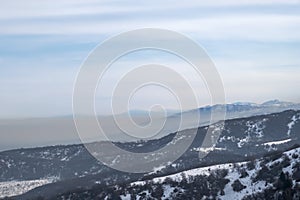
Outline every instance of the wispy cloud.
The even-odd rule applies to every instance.
[[[1,94],[0,117],[13,116],[21,116],[31,114],[37,116],[71,113],[72,89],[76,74],[83,60],[96,45],[111,36],[125,31],[140,28],[150,27],[171,29],[187,35],[206,48],[207,52],[214,60],[223,78],[228,100],[247,100],[260,101],[264,99],[279,98],[294,100],[299,98],[292,88],[299,83],[297,76],[299,74],[300,62],[299,58],[300,50],[300,0],[222,0],[200,1],[189,0],[185,1],[155,1],[77,0],[63,0],[55,2],[48,0],[30,0],[26,1],[6,0],[1,2],[0,13],[0,88]],[[144,56],[140,55],[126,61],[122,65],[133,65],[141,61],[146,62]],[[170,61],[169,58],[152,54],[152,59],[158,62]],[[172,58],[172,62],[165,62],[179,69],[183,64]],[[202,90],[201,84],[195,83],[194,88]],[[252,96],[253,91],[258,95]],[[119,74],[113,72],[114,77]],[[277,89],[284,90],[279,93]],[[189,72],[183,72],[188,76]]]
[[[160,0],[148,1],[119,1],[111,0],[113,1],[103,0],[99,1],[95,0],[75,0],[71,1],[67,0],[62,0],[58,2],[54,2],[50,0],[38,1],[40,0],[29,0],[25,2],[20,2],[16,0],[12,0],[10,1],[5,1],[1,2],[1,8],[0,19],[32,18],[39,17],[37,18],[46,17],[60,17],[74,15],[82,15],[118,13],[123,12],[127,13],[136,12],[154,11],[169,12],[178,9],[193,8],[224,7],[228,9],[230,7],[253,6],[280,6],[284,5],[295,6],[299,6],[299,0],[263,0],[265,1],[257,0],[222,0],[200,1],[186,0],[188,1],[179,1],[175,2],[171,0],[159,1]]]
[[[165,28],[182,32],[191,35],[195,38],[201,40],[220,40],[224,39],[229,40],[235,40],[280,41],[300,41],[300,27],[296,25],[300,23],[300,5],[299,0],[267,0],[263,1],[255,0],[243,0],[179,1],[175,3],[169,0],[165,1],[113,1],[77,0],[71,1],[67,0],[63,0],[58,3],[48,0],[43,1],[31,0],[24,2],[17,2],[14,0],[2,2],[0,10],[0,35],[73,35],[77,36],[90,35],[97,35],[103,37],[134,29],[148,27]],[[268,13],[263,11],[259,9],[268,9]],[[282,11],[283,5],[286,11]],[[294,12],[290,12],[292,8]]]

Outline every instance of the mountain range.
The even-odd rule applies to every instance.
[[[27,147],[48,146],[60,144],[80,144],[81,142],[75,127],[74,121],[72,116],[63,116],[59,117],[39,118],[13,119],[0,119],[0,131],[1,135],[0,146],[0,151]],[[154,114],[152,120],[166,120],[165,126],[160,133],[155,136],[147,139],[157,139],[167,135],[178,130],[182,130],[191,128],[195,128],[213,123],[214,121],[210,122],[212,112],[216,113],[224,106],[220,105],[212,105],[182,112],[179,113],[173,110],[167,113],[168,114],[166,119],[162,119]],[[225,119],[231,119],[273,113],[291,109],[296,110],[300,110],[300,104],[296,103],[285,102],[277,100],[272,100],[261,104],[242,102],[238,102],[225,105],[226,111]],[[116,126],[113,116],[109,115],[104,116],[98,116],[98,120],[101,121],[103,130],[109,133],[109,138],[114,141],[124,142],[127,141],[136,141],[136,138],[130,137],[122,132],[118,126]],[[148,124],[150,120],[148,111],[132,111],[130,114],[135,123],[142,125]],[[180,129],[178,127],[181,117],[185,119]],[[89,141],[105,140],[107,138],[102,138],[93,138]],[[124,118],[128,115],[120,114],[120,119]],[[82,116],[83,120],[88,120],[89,116]],[[141,137],[147,138],[147,135],[144,135],[141,131]],[[197,119],[200,113],[200,121],[194,120]],[[155,129],[158,127],[152,127]]]
[[[95,199],[94,194],[100,195],[98,199],[115,199],[110,192],[114,187],[120,185],[118,198],[125,199],[139,194],[130,191],[139,191],[146,187],[155,186],[157,178],[174,174],[189,173],[194,170],[195,172],[210,168],[215,169],[215,166],[221,166],[228,172],[217,172],[211,176],[206,174],[195,174],[206,180],[225,180],[218,184],[218,192],[211,194],[214,198],[228,191],[233,192],[226,187],[237,187],[239,191],[247,192],[241,189],[257,182],[257,179],[241,179],[239,183],[232,179],[237,179],[236,165],[241,171],[241,163],[260,160],[259,163],[270,162],[265,158],[286,154],[282,152],[294,149],[296,154],[300,140],[300,111],[295,109],[274,113],[257,115],[226,120],[225,125],[221,127],[221,123],[216,122],[210,127],[223,130],[214,148],[205,148],[201,147],[208,126],[204,125],[194,128],[182,130],[186,136],[197,130],[197,135],[189,148],[180,158],[170,165],[156,167],[151,174],[136,174],[121,172],[105,166],[88,153],[82,144],[74,145],[65,145],[26,149],[20,149],[0,152],[0,182],[0,190],[6,191],[1,197],[21,194],[10,198],[15,199],[66,199],[66,195],[77,197],[86,194],[88,199]],[[150,152],[169,144],[178,133],[174,132],[161,138],[144,141],[114,142],[120,147],[131,152]],[[183,196],[187,190],[182,187],[174,188],[173,184],[160,184],[160,190],[166,196],[171,195],[175,196],[179,193]],[[273,184],[277,181],[276,176],[282,172],[278,169],[271,182],[263,178],[265,186],[260,182],[255,191],[249,193],[249,195],[262,195],[263,190],[273,189],[266,182]],[[12,192],[6,188],[15,183],[21,185],[30,183],[38,187],[33,190],[34,186],[20,192]],[[282,107],[283,102],[273,101],[256,107],[271,108]],[[253,107],[253,104],[238,103],[232,107],[241,106],[243,111],[248,106]],[[200,160],[198,156],[200,152],[209,152],[207,156]],[[142,192],[144,197],[138,199],[150,199],[149,192]],[[132,183],[145,182],[144,186],[132,186]],[[293,176],[294,171],[290,170],[289,178],[294,181]],[[228,163],[236,163],[235,168],[230,168]],[[255,168],[255,174],[259,174],[261,168]],[[246,173],[254,175],[254,171],[249,169]],[[112,154],[116,158],[123,155]],[[200,181],[198,176],[193,182]],[[215,186],[211,185],[209,189],[213,190]],[[130,157],[127,163],[130,167]],[[299,163],[296,159],[293,165]],[[115,164],[119,164],[117,158]],[[187,185],[193,186],[187,182]],[[201,108],[205,110],[209,108]]]

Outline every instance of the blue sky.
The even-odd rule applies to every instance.
[[[196,41],[203,46],[214,61],[223,80],[228,102],[239,101],[247,101],[260,102],[275,98],[289,101],[300,102],[300,96],[298,92],[300,84],[299,74],[300,70],[300,0],[267,0],[263,1],[255,0],[250,1],[246,0],[178,1],[130,1],[124,0],[120,1],[108,0],[97,1],[93,0],[63,0],[55,2],[48,0],[7,1],[1,1],[0,14],[0,91],[1,98],[0,109],[0,118],[52,116],[72,114],[72,92],[75,79],[81,64],[91,50],[104,40],[116,34],[134,29],[150,27],[170,29],[184,34]],[[128,64],[128,60],[134,63],[147,60],[155,59],[180,68],[180,62],[173,58],[152,52],[132,56],[124,63]],[[108,104],[109,94],[109,87],[98,95],[97,101],[100,111]],[[143,108],[143,98],[140,97],[134,108]],[[208,104],[208,99],[199,94],[201,104]],[[202,90],[201,83],[195,83],[194,87]],[[158,88],[152,88],[147,93],[153,93]],[[169,103],[170,109],[176,106]],[[186,72],[187,76],[193,72]]]

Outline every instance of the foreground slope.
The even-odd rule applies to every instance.
[[[160,177],[150,178],[145,178],[145,180],[124,184],[120,184],[109,187],[97,186],[89,190],[75,190],[53,197],[53,199],[113,199],[172,199],[222,199],[227,200],[231,199],[240,200],[263,199],[293,199],[295,200],[300,198],[300,147],[285,152],[279,153],[263,158],[245,162],[231,163],[222,164],[188,170],[182,172]]]

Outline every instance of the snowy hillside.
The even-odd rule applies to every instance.
[[[151,180],[151,183],[157,184],[157,183],[165,185],[168,179],[169,179],[175,182],[182,182],[185,178],[189,184],[189,180],[196,176],[208,176],[213,173],[215,173],[219,170],[225,170],[229,173],[223,178],[229,180],[228,182],[220,193],[216,198],[227,200],[230,199],[240,200],[249,195],[254,195],[258,193],[262,193],[267,189],[275,189],[281,174],[284,173],[286,177],[290,178],[292,189],[299,189],[300,183],[300,147],[292,150],[285,152],[276,158],[275,156],[256,160],[252,162],[244,162],[223,164],[189,170],[182,172],[162,177],[157,177]],[[149,184],[149,180],[145,181],[141,181],[130,183],[132,187]],[[164,196],[164,198],[172,198],[177,196],[172,196],[172,192],[168,192],[168,196]],[[296,192],[295,198],[298,197],[299,193]],[[162,188],[169,188],[172,186],[166,186]],[[185,191],[185,189],[181,187],[181,191]],[[271,178],[271,174],[276,176],[272,177]]]
[[[72,198],[79,198],[92,199],[96,197],[103,199],[120,199],[124,200],[137,199],[205,199],[241,200],[258,199],[299,199],[300,192],[300,147],[288,151],[260,159],[245,162],[229,163],[200,168],[197,168],[169,175],[126,184],[122,184],[110,187],[96,187],[91,190],[72,192],[59,196],[59,199]]]
[[[222,129],[222,133],[218,140],[216,145],[212,148],[205,148],[201,147],[202,142],[208,128],[207,126],[196,128],[197,134],[193,142],[186,152],[177,160],[170,165],[164,166],[159,166],[153,169],[153,173],[147,174],[131,174],[114,170],[102,164],[89,154],[83,145],[76,145],[58,146],[28,149],[21,149],[3,152],[0,153],[0,181],[4,182],[17,180],[21,181],[45,179],[48,177],[59,177],[55,182],[29,191],[20,197],[20,199],[34,199],[41,196],[48,197],[52,197],[56,194],[66,194],[74,189],[87,191],[96,187],[100,187],[99,191],[108,186],[129,183],[141,180],[151,180],[155,177],[161,177],[179,172],[186,171],[186,177],[194,173],[201,175],[191,176],[193,182],[186,182],[191,187],[199,187],[193,183],[197,180],[201,186],[203,182],[210,182],[217,179],[217,183],[212,183],[218,190],[210,191],[211,185],[202,185],[201,188],[206,192],[197,194],[191,193],[187,193],[187,189],[181,185],[176,191],[180,193],[184,190],[187,195],[217,196],[225,193],[230,194],[232,184],[236,190],[242,189],[241,193],[252,194],[254,190],[258,192],[263,188],[267,189],[274,182],[264,183],[252,178],[262,166],[258,163],[256,169],[252,171],[248,169],[247,173],[249,177],[242,178],[238,181],[229,178],[238,176],[235,171],[239,164],[234,165],[231,172],[232,164],[222,164],[225,163],[243,163],[238,169],[243,171],[245,167],[243,162],[264,157],[268,157],[287,150],[300,144],[300,111],[289,110],[284,112],[229,120],[226,121],[224,127],[217,123],[210,127],[214,129]],[[177,137],[173,142],[169,142],[178,134],[174,133],[162,138],[146,141],[119,143],[114,143],[121,148],[134,152],[149,152],[154,151],[166,145],[175,145],[190,134],[196,130],[194,129],[188,129],[181,132],[181,137]],[[199,161],[199,154],[202,150],[210,153]],[[115,159],[123,157],[116,152],[111,152],[111,156]],[[252,181],[245,191],[243,188],[250,180]],[[155,183],[156,178],[153,183],[160,189],[161,182]],[[135,159],[128,156],[128,167],[132,164],[129,159]],[[239,193],[234,193],[231,195],[238,195]]]

